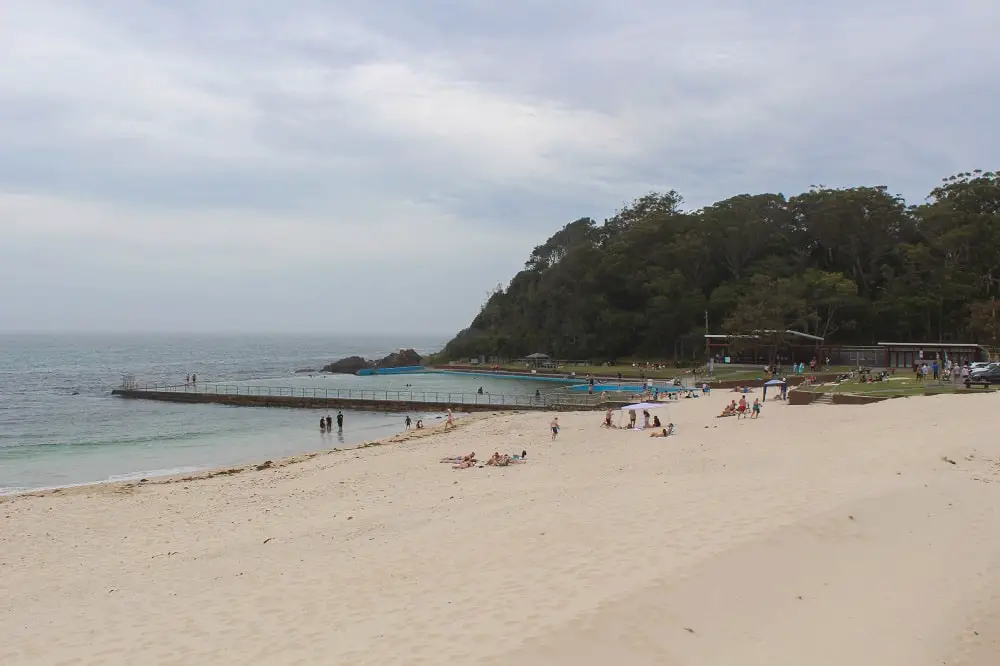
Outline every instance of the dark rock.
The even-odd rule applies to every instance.
[[[421,365],[423,358],[413,349],[405,349],[398,352],[393,352],[374,364],[378,368],[388,368],[417,366]]]
[[[358,356],[344,358],[323,367],[321,372],[344,374],[354,374],[363,369],[407,367],[421,365],[423,358],[414,349],[404,349],[390,354],[378,361],[370,361]]]
[[[371,367],[371,364],[363,358],[357,356],[354,356],[341,359],[333,363],[327,365],[322,368],[322,372],[344,374],[356,374],[359,370]]]

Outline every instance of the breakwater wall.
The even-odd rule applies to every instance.
[[[539,401],[530,397],[508,396],[511,400],[501,402],[482,399],[481,395],[472,400],[465,394],[455,394],[453,398],[440,397],[434,400],[333,397],[306,394],[290,395],[258,394],[198,391],[139,389],[115,389],[111,394],[126,399],[135,399],[194,404],[217,404],[250,407],[276,407],[310,409],[346,409],[359,411],[412,412],[440,412],[450,409],[457,412],[483,412],[507,410],[562,411],[572,411],[605,409],[609,406],[595,401],[588,402],[576,400],[564,402],[547,400]]]

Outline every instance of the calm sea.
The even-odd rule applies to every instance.
[[[187,374],[197,374],[199,383],[235,382],[254,385],[472,392],[484,385],[487,392],[530,393],[537,387],[531,382],[440,374],[361,377],[338,375],[295,375],[296,370],[316,367],[351,354],[376,359],[406,346],[424,354],[439,349],[445,340],[423,336],[196,336],[0,335],[0,492],[150,477],[278,458],[303,452],[357,444],[401,431],[405,415],[347,411],[343,434],[320,435],[317,421],[326,411],[178,404],[114,398],[109,392],[120,385],[123,374],[132,374],[140,384],[183,384]],[[433,423],[441,414],[412,414]]]

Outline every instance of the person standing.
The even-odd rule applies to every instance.
[[[559,428],[558,417],[554,417],[550,424],[551,434],[551,438],[554,442],[559,432]]]
[[[406,416],[405,421],[405,429],[408,430],[411,428],[411,420],[410,416]]]
[[[344,418],[342,410],[338,412],[336,419],[339,432],[343,430]]]
[[[332,418],[329,414],[325,416],[326,427],[329,432],[332,432],[333,428],[333,422]]]

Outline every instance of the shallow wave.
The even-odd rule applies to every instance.
[[[81,483],[76,483],[48,486],[31,487],[23,486],[0,486],[0,496],[28,492],[34,492],[70,488],[82,487],[104,483],[123,482],[152,478],[194,473],[210,469],[205,466],[182,466],[129,473],[109,476],[106,480]]]

